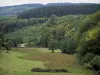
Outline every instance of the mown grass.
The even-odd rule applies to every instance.
[[[51,51],[45,48],[13,48],[11,52],[7,53],[3,52],[4,53],[0,54],[0,75],[92,75],[93,73],[91,71],[87,70],[83,67],[80,66],[76,61],[75,55],[62,54],[59,50],[56,50],[55,53],[51,53]],[[64,68],[69,69],[67,70],[71,73],[43,73],[35,72],[37,73],[31,72],[32,67],[33,68]]]
[[[22,55],[22,57],[26,55],[26,54],[15,52],[10,52],[9,54],[5,53],[3,53],[4,57],[3,55],[2,58],[0,62],[0,67],[4,69],[5,71],[6,69],[8,73],[14,73],[19,72],[17,73],[22,72],[26,72],[26,71],[30,72],[30,70],[34,67],[35,68],[36,67],[40,67],[45,68],[44,64],[43,66],[44,63],[40,61],[31,61],[18,58],[21,57]]]

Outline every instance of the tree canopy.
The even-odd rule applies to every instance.
[[[51,15],[62,16],[71,14],[72,15],[76,15],[80,14],[85,15],[93,13],[97,11],[98,10],[100,10],[100,4],[70,4],[72,5],[68,5],[54,6],[46,6],[35,9],[31,9],[27,11],[22,11],[24,12],[19,13],[18,18],[26,19],[33,18],[50,17]]]

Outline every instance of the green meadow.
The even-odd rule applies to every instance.
[[[76,55],[70,55],[61,53],[60,50],[55,50],[55,53],[51,53],[51,50],[49,50],[46,48],[13,48],[11,52],[7,53],[6,52],[0,53],[0,75],[93,75],[92,71],[88,70],[80,65],[78,63],[76,60]],[[41,72],[43,73],[39,72],[31,72],[32,68],[57,68],[61,69],[63,68],[68,70],[70,72],[66,73],[53,73]]]

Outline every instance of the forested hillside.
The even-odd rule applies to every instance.
[[[99,10],[100,5],[99,4],[87,3],[79,3],[81,4],[75,3],[48,3],[47,5],[39,4],[28,4],[18,5],[10,6],[0,7],[0,16],[9,16],[18,14],[20,12],[25,11],[31,9],[32,9],[31,12],[37,11],[36,12],[39,10],[39,11],[37,14],[39,15],[38,17],[44,16],[48,16],[47,17],[49,16],[49,18],[51,14],[59,16],[61,15],[62,16],[63,15],[72,14],[86,14],[95,12],[98,8]],[[47,7],[43,9],[43,8],[41,10],[37,9],[38,10],[32,10],[35,8],[41,8],[39,7]],[[45,13],[45,10],[47,12],[46,15],[43,15],[43,14],[40,16],[39,14],[40,11],[41,14],[42,12]],[[59,14],[62,10],[62,13],[64,14],[60,15],[62,14]],[[63,10],[66,8],[66,9],[65,13]],[[64,7],[59,7],[59,6],[63,6]],[[36,15],[35,13],[32,14]],[[67,5],[69,7],[66,7]],[[49,7],[52,6],[54,7]],[[57,14],[58,11],[59,13]],[[79,13],[78,11],[79,9]],[[33,15],[32,17],[34,17]],[[53,11],[55,12],[52,12]],[[76,12],[73,12],[74,11]],[[84,12],[85,11],[87,12]]]
[[[77,14],[85,15],[93,13],[100,9],[100,4],[66,4],[62,5],[58,4],[61,6],[46,6],[35,9],[31,9],[27,11],[22,11],[24,12],[19,13],[18,18],[35,18],[46,17],[50,17],[51,15],[62,16],[71,14],[72,15],[79,15]]]
[[[16,12],[16,13],[19,12],[15,17],[15,13],[14,16],[3,16],[1,13],[2,17],[0,17],[0,51],[2,55],[3,50],[7,50],[7,53],[10,54],[9,51],[10,49],[11,51],[11,47],[17,48],[20,46],[19,45],[23,44],[30,49],[31,48],[35,47],[40,48],[45,48],[53,51],[52,52],[52,53],[57,54],[57,53],[54,53],[57,48],[58,51],[59,49],[61,53],[59,53],[62,56],[65,56],[65,54],[68,54],[68,56],[70,55],[74,57],[76,56],[77,58],[76,60],[74,59],[70,59],[73,61],[74,61],[78,60],[79,62],[77,63],[78,65],[80,64],[82,65],[89,70],[92,70],[96,75],[100,75],[100,4],[87,4],[83,3],[79,4],[63,3],[64,4],[54,3],[55,4],[51,3],[50,4],[44,5],[39,4],[33,5],[24,5],[12,7],[7,7],[7,14],[5,13],[4,15],[9,15],[9,13],[12,15]],[[55,63],[50,62],[49,64],[47,63],[43,66],[46,66],[46,68],[50,68],[47,66],[51,65],[55,68],[58,68],[59,65],[62,66],[60,64],[65,64],[64,67],[69,66],[67,63],[70,61],[69,59],[66,61],[64,61],[66,58],[63,60],[64,57],[63,57],[61,61],[62,63],[56,65],[57,67],[54,66]],[[37,51],[34,49],[36,52],[34,53],[32,49],[32,51],[28,52],[26,49],[26,55],[32,55],[31,52],[33,52],[33,56],[35,53],[35,55],[39,54],[41,58],[42,55],[40,54],[45,53],[46,55],[46,52],[41,52],[42,50],[38,53],[40,51]],[[20,60],[19,59],[23,61],[24,59],[23,60],[24,55],[22,55],[15,59],[18,60]],[[3,10],[6,10],[6,7],[2,7],[4,8],[0,8],[1,11],[0,12],[3,12],[4,14]],[[27,64],[30,59],[29,57],[31,56],[27,56]],[[74,64],[74,69],[77,67],[79,70],[79,67],[75,65]],[[13,10],[10,12],[8,12],[9,8]],[[25,9],[29,9],[30,10],[21,11]],[[56,60],[54,59],[49,59],[52,60]],[[14,58],[16,57],[18,56],[14,56]],[[45,57],[47,56],[43,56],[43,58]],[[73,69],[69,69],[70,71]],[[48,52],[47,57],[49,54]],[[29,69],[27,70],[30,70],[30,66]],[[15,12],[11,13],[13,11]],[[16,55],[18,54],[16,53],[15,53]],[[45,59],[48,60],[48,58]],[[55,61],[58,62],[58,61],[59,60]],[[29,65],[31,63],[30,61]],[[16,68],[18,66],[17,64]],[[32,9],[29,8],[34,8]],[[23,49],[22,52],[24,51]],[[76,64],[76,62],[74,63],[75,64]],[[1,67],[0,69],[1,71]]]
[[[24,4],[22,5],[18,5],[12,6],[0,7],[0,16],[6,16],[15,15],[20,12],[23,11],[33,8],[37,8],[43,6],[42,4]]]
[[[18,44],[25,43],[27,47],[47,47],[53,50],[55,49],[59,49],[64,53],[72,54],[77,52],[78,53],[78,57],[81,62],[80,63],[85,65],[87,68],[92,69],[98,72],[99,74],[100,66],[100,49],[99,45],[100,45],[99,41],[100,25],[100,11],[99,11],[94,14],[88,15],[89,16],[79,15],[71,15],[60,17],[56,17],[58,16],[53,15],[49,18],[48,19],[45,23],[41,24],[39,24],[39,23],[34,26],[31,26],[23,28],[20,30],[13,32],[9,34],[6,34],[6,37],[10,38],[12,41],[12,46],[17,47]]]
[[[24,27],[29,26],[33,26],[39,24],[44,23],[49,19],[45,18],[38,18],[24,19],[17,19],[17,18],[13,16],[11,17],[2,17],[0,21],[0,31],[3,31],[4,33],[8,33],[16,31]]]
[[[99,73],[95,75],[99,75],[100,73],[100,11],[96,12],[96,13],[86,17],[81,23],[79,28],[77,32],[77,36],[76,34],[77,38],[78,41],[80,38],[79,44],[77,48],[79,56],[78,55],[80,62],[81,60],[81,64],[84,64],[87,68],[92,69],[98,72]]]
[[[80,20],[84,18],[84,16],[82,15],[76,16],[78,15],[71,15],[62,17],[58,17],[54,15],[52,15],[51,18],[47,19],[49,20],[43,24],[40,24],[32,26],[26,27],[18,31],[8,34],[7,37],[11,38],[16,40],[17,38],[17,42],[19,39],[20,43],[22,42],[20,41],[21,39],[23,43],[28,43],[26,44],[30,43],[28,44],[34,44],[35,46],[39,46],[48,47],[49,41],[53,39],[54,39],[60,42],[62,40],[64,40],[64,38],[70,38],[75,31],[76,31],[78,24],[77,24]],[[33,46],[31,45],[30,45],[28,46]],[[16,36],[17,35],[19,36]]]

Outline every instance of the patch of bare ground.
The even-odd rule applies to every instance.
[[[46,63],[44,65],[48,68],[60,68],[58,67],[63,68],[69,67],[74,65],[73,64],[77,63],[75,61],[75,57],[72,55],[65,54],[59,53],[39,53],[41,54],[27,56],[24,58],[30,60],[42,61]]]

